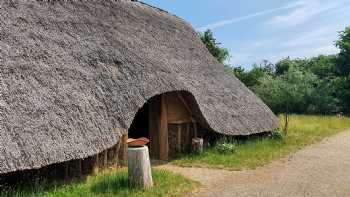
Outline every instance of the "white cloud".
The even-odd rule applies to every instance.
[[[251,19],[256,17],[265,15],[273,13],[278,11],[285,10],[298,7],[303,5],[304,3],[305,2],[298,1],[297,2],[289,4],[285,6],[280,7],[262,11],[254,13],[244,16],[226,20],[222,20],[211,23],[201,27],[197,28],[198,31],[204,31],[207,29],[211,29],[211,30],[224,26],[232,24],[246,20]]]
[[[268,25],[279,26],[293,26],[301,24],[323,13],[325,13],[339,7],[342,3],[341,1],[329,1],[311,0],[298,0],[297,3],[298,7],[291,12],[288,13],[275,16],[268,21],[267,22]]]
[[[337,28],[330,26],[326,26],[309,32],[303,32],[293,37],[289,40],[281,45],[288,48],[300,47],[304,46],[315,45],[324,43],[328,43],[330,46],[335,39],[336,41],[337,33]]]

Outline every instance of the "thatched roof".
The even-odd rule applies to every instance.
[[[45,1],[23,0],[5,0],[0,2],[0,154],[0,173],[41,167],[50,164],[91,156],[116,144],[122,132],[126,132],[139,108],[152,96],[166,92],[177,90],[186,90],[194,96],[205,119],[212,129],[217,132],[230,135],[247,135],[271,130],[277,126],[277,119],[270,109],[238,80],[225,74],[224,67],[213,58],[198,38],[191,26],[179,18],[156,8],[138,2],[105,0],[97,1]]]

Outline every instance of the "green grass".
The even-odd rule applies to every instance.
[[[24,186],[19,187],[7,192],[3,191],[0,193],[0,197],[50,197],[123,197],[129,196],[132,197],[143,197],[166,196],[182,196],[189,193],[196,188],[198,184],[185,178],[178,174],[174,174],[164,170],[153,169],[153,179],[155,184],[153,188],[145,190],[141,189],[129,189],[126,169],[122,170],[114,170],[108,171],[96,176],[89,176],[83,181],[74,181],[71,183],[63,185],[55,184],[49,184],[41,183],[34,187]]]
[[[282,141],[269,138],[260,138],[250,139],[243,142],[239,142],[234,152],[226,153],[218,152],[216,147],[206,148],[202,154],[198,155],[187,155],[179,158],[172,163],[176,165],[196,167],[222,168],[232,170],[253,169],[257,167],[262,166],[276,159],[278,159],[294,152],[306,146],[320,141],[325,138],[338,133],[350,127],[350,118],[346,117],[324,116],[291,115],[288,134]],[[283,125],[283,117],[280,117],[281,125]]]

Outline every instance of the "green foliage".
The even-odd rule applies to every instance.
[[[199,33],[199,36],[202,41],[206,46],[209,51],[220,63],[224,63],[229,57],[229,53],[227,49],[225,48],[221,48],[220,45],[222,43],[217,42],[212,33],[211,30],[207,30],[204,32]]]
[[[330,79],[336,77],[336,55],[320,55],[318,56],[307,60],[305,68],[309,71],[316,75],[321,79]]]
[[[259,65],[254,64],[251,70],[245,70],[242,66],[234,67],[227,65],[225,67],[228,74],[234,75],[253,91],[276,113],[281,113],[287,111],[294,113],[319,114],[328,114],[345,113],[350,114],[350,26],[340,33],[336,46],[340,49],[340,53],[335,55],[320,55],[316,57],[303,59],[292,59],[288,57],[280,60],[275,65],[264,59]],[[214,55],[216,51],[220,49],[219,45],[213,37],[213,35],[209,30],[200,34],[203,41]],[[221,57],[230,57],[226,50]]]
[[[171,173],[164,170],[153,169],[153,173],[154,187],[148,190],[140,189],[133,189],[129,188],[127,170],[116,170],[106,172],[97,176],[89,176],[85,181],[79,180],[73,181],[72,183],[66,184],[55,184],[41,183],[33,186],[27,185],[19,186],[15,188],[0,191],[0,197],[83,197],[93,197],[97,196],[102,197],[108,197],[141,196],[145,197],[162,196],[182,196],[192,191],[197,185],[197,183],[186,179],[180,175]]]
[[[278,141],[282,141],[284,137],[283,133],[281,129],[277,129],[273,131],[272,130],[271,137],[271,138]]]
[[[322,116],[290,115],[290,121],[288,135],[283,137],[283,142],[279,140],[281,136],[280,132],[275,134],[274,138],[269,137],[263,138],[254,138],[238,143],[234,152],[229,152],[221,154],[218,154],[215,147],[206,149],[201,155],[187,155],[172,162],[177,165],[186,166],[191,166],[217,168],[222,168],[232,170],[253,169],[257,167],[262,166],[276,159],[278,159],[290,154],[306,146],[320,141],[325,138],[338,133],[350,127],[350,117]],[[283,118],[281,117],[280,125],[283,127]]]
[[[312,92],[317,81],[317,77],[309,72],[305,72],[301,70],[297,67],[295,65],[291,64],[288,69],[290,70],[284,72],[284,74],[276,76],[267,75],[259,79],[259,83],[258,83],[252,88],[255,93],[260,96],[265,103],[273,109],[276,113],[280,113],[285,111],[286,105],[290,108],[292,112],[300,113],[305,112],[305,110],[311,103],[307,103],[307,96]]]
[[[218,153],[222,154],[229,153],[233,153],[235,150],[237,146],[236,142],[235,141],[231,141],[225,138],[221,138],[223,139],[218,140],[215,145],[214,148]]]
[[[340,52],[338,56],[337,66],[337,70],[339,74],[340,75],[349,77],[350,73],[350,27],[347,27],[344,31],[340,33],[339,38],[340,39],[336,42],[336,46],[340,49]]]
[[[265,71],[256,65],[253,65],[253,67],[251,71],[250,72],[246,72],[243,67],[234,67],[226,66],[226,71],[232,75],[234,75],[247,86],[249,87],[253,87],[255,85],[259,83],[259,79],[265,76],[266,75]]]

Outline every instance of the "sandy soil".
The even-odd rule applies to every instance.
[[[245,196],[266,196],[270,197],[279,196],[313,196],[317,197],[324,196],[350,196],[350,129],[333,137],[327,139],[318,144],[312,145],[292,155],[255,170],[233,171],[198,168],[185,168],[168,165],[162,167],[182,174],[187,177],[202,183],[202,187],[192,196],[205,197],[222,197]]]

